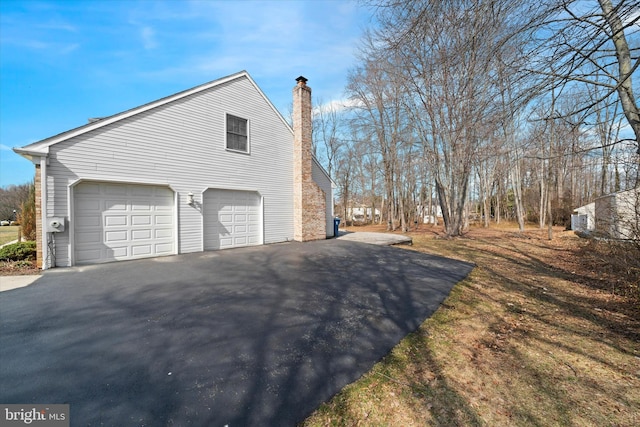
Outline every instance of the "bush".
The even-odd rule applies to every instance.
[[[32,241],[26,242],[20,242],[11,244],[0,248],[0,261],[13,261],[34,260],[36,257],[36,242]]]

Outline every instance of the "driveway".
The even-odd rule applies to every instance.
[[[291,426],[307,417],[318,405],[361,376],[436,310],[454,285],[472,270],[471,264],[401,249],[337,240],[303,243],[290,243],[48,271],[31,286],[0,293],[0,403],[69,403],[72,425],[144,426]]]

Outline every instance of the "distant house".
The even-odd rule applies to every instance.
[[[571,229],[575,231],[584,232],[590,232],[595,230],[595,202],[590,203],[590,204],[577,208],[571,216]]]
[[[355,223],[371,221],[378,221],[380,218],[380,210],[376,208],[373,212],[371,207],[357,207],[355,208],[348,208],[347,212],[350,220]]]
[[[36,164],[38,261],[42,268],[88,264],[238,247],[296,240],[301,241],[321,239],[333,236],[333,200],[331,179],[313,156],[311,149],[311,90],[300,76],[293,91],[293,130],[246,71],[242,71],[111,116],[92,120],[88,124],[14,150]]]
[[[640,186],[634,189],[615,193],[601,197],[595,200],[595,232],[600,235],[610,238],[627,240],[631,239],[635,240],[640,239]]]

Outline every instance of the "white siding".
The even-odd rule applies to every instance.
[[[312,163],[312,175],[314,182],[325,192],[326,220],[326,233],[327,237],[334,237],[334,226],[333,222],[334,218],[333,211],[333,198],[332,183],[330,179],[315,159]]]
[[[71,229],[74,218],[70,216],[69,187],[79,180],[125,182],[168,186],[177,193],[178,253],[184,253],[203,250],[202,209],[202,194],[208,188],[226,188],[256,191],[264,198],[264,244],[293,239],[292,161],[293,151],[293,137],[291,131],[247,78],[242,76],[237,79],[113,123],[51,146],[48,172],[48,216],[68,216]],[[251,154],[232,153],[225,149],[225,113],[249,119]],[[69,265],[69,231],[56,235],[56,266]],[[186,205],[187,192],[195,193],[195,206]]]

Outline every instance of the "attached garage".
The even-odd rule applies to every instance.
[[[174,193],[169,187],[145,185],[92,182],[81,182],[73,188],[73,207],[74,255],[76,264],[89,264],[176,254]]]
[[[203,194],[204,250],[213,250],[258,245],[263,244],[262,231],[262,205],[261,196],[256,192],[248,191],[217,189],[209,189]]]
[[[313,156],[311,132],[311,90],[303,76],[297,77],[293,95],[293,128],[246,72],[242,71],[85,124],[14,150],[35,164],[37,265],[44,269],[233,248],[292,241],[321,240],[333,235],[332,195],[333,189],[330,177]]]

